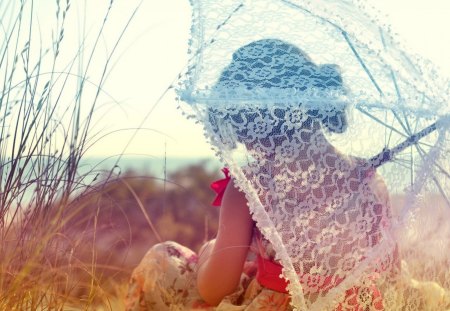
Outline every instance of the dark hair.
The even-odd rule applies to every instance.
[[[225,88],[229,89],[242,88],[249,90],[256,88],[266,88],[295,89],[300,92],[313,88],[317,90],[338,90],[343,88],[342,78],[338,66],[328,64],[317,66],[312,61],[303,51],[293,45],[277,39],[265,39],[252,42],[240,48],[233,53],[232,61],[222,72],[214,88]],[[347,127],[345,107],[328,111],[319,109],[305,111],[310,118],[320,119],[323,126],[333,133],[343,133]],[[261,108],[261,114],[267,114],[266,108]]]

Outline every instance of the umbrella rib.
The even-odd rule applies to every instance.
[[[431,178],[435,184],[441,194],[445,200],[448,206],[450,207],[450,201],[439,183],[436,178],[437,177],[433,175]],[[418,152],[421,157],[423,161],[424,159],[424,155],[425,151],[422,149],[416,144],[415,146],[418,151]],[[448,177],[448,173],[443,170],[442,168],[442,173],[446,174]],[[441,169],[441,168],[437,163],[433,161],[436,166]]]
[[[211,38],[205,41],[207,43],[202,43],[201,45],[193,55],[188,62],[189,65],[190,61],[200,55],[201,52],[207,47],[215,42],[215,38],[217,33],[219,32],[222,27],[226,25],[229,21],[244,5],[245,0],[243,0],[237,7],[233,9],[233,10],[221,23],[217,25],[215,30],[213,34],[212,33]],[[180,77],[182,73],[185,66],[181,71],[179,75]]]
[[[395,110],[392,110],[392,114],[393,113],[395,117],[403,128],[403,129],[410,137],[414,135],[411,135],[411,127],[409,124],[408,120],[405,115],[404,117],[405,119],[405,123],[403,123],[401,119],[397,113],[396,114]],[[422,142],[423,145],[431,148],[432,146],[432,145],[425,143]],[[419,147],[418,142],[418,140],[417,143],[415,143],[417,149]],[[424,135],[424,136],[433,131],[432,129],[431,131]],[[445,171],[443,170],[442,170],[443,172]]]
[[[449,173],[443,168],[438,164],[436,162],[435,165],[439,170],[442,174],[443,174],[448,178],[450,178],[450,173]]]
[[[380,95],[384,96],[384,93],[376,82],[373,76],[364,62],[356,50],[349,38],[347,32],[340,27],[334,23],[319,16],[304,8],[299,5],[287,0],[281,0],[281,2],[286,3],[286,4],[296,8],[305,12],[333,26],[340,31],[350,48],[360,64],[377,90],[380,94]]]
[[[410,128],[408,122],[408,121],[405,117],[405,125],[402,120],[398,115],[394,109],[390,109],[397,121],[403,129],[405,133],[407,133],[410,137],[411,133]],[[402,99],[401,93],[397,82],[396,76],[391,67],[389,67],[392,81],[397,95],[398,101],[401,101]],[[381,27],[379,29],[381,40],[382,43],[385,50],[387,50],[387,47],[384,35],[384,33]],[[390,139],[392,135],[392,131],[391,130],[390,136],[388,141],[390,141]]]
[[[403,116],[405,123],[406,126],[408,130],[408,134],[409,133],[413,132],[411,130],[411,126],[407,117],[405,113],[405,111],[403,111]]]
[[[402,167],[406,169],[410,169],[410,165],[407,164],[411,162],[410,161],[404,160],[401,161],[397,159],[396,159],[391,162],[395,163],[397,165]]]
[[[342,34],[344,38],[360,64],[376,88],[380,95],[384,96],[384,93],[376,82],[373,76],[364,62],[360,56],[351,42],[348,36],[347,32],[343,31],[342,30]]]
[[[385,142],[385,146],[388,146],[390,143],[392,136],[393,132],[392,129],[389,133],[389,135],[387,141]],[[394,120],[392,120],[391,128],[392,127],[393,127]]]
[[[392,69],[390,69],[391,73],[391,75],[394,85],[397,95],[400,101],[402,98],[398,85],[396,77]]]
[[[398,157],[394,159],[394,162],[399,163],[406,163],[404,164],[410,163],[410,160],[406,158],[407,159]]]
[[[450,173],[447,172],[443,167],[438,164],[439,163],[434,162],[434,165],[438,168],[440,172],[446,176],[446,177],[450,179]],[[424,155],[425,151],[421,147],[420,145],[416,145],[416,149],[417,147],[419,154],[421,151]]]
[[[420,76],[420,73],[412,62],[410,58],[406,55],[404,51],[400,50],[401,55],[403,58],[408,64],[415,72],[416,76],[418,73]],[[400,93],[399,90],[396,78],[391,68],[391,75],[393,76],[393,80],[394,84],[397,94],[400,99],[402,98]],[[380,27],[380,33],[382,42],[385,49],[386,49],[386,46],[382,29]],[[420,94],[429,100],[431,99],[427,96],[427,95],[422,92],[419,92]]]
[[[324,22],[329,24],[333,26],[339,30],[339,31],[344,32],[344,30],[336,24],[316,14],[315,14],[309,10],[297,4],[287,0],[279,0],[282,2],[290,6],[307,13],[310,15],[315,17],[323,21]]]
[[[399,131],[393,127],[387,124],[387,123],[372,115],[363,109],[359,106],[356,106],[357,109],[364,114],[380,124],[390,129],[394,132],[395,132],[400,135],[404,137],[406,137],[408,136]]]
[[[401,119],[394,109],[391,109],[391,111],[393,114],[398,123],[400,124],[403,129],[407,134],[409,137],[411,134],[411,133]]]
[[[398,86],[397,80],[395,74],[390,66],[389,67],[390,71],[392,80],[399,100],[399,102],[402,98],[400,90]],[[384,35],[384,33],[381,27],[379,27],[380,37],[381,37],[381,41],[385,50],[387,50],[387,47]]]
[[[213,34],[216,34],[218,30],[228,23],[228,22],[233,16],[235,14],[241,9],[244,5],[245,0],[241,2],[231,13],[223,22],[216,27],[216,32]],[[212,41],[215,39],[213,38],[210,40]]]

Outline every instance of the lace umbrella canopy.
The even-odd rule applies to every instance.
[[[389,28],[362,1],[192,0],[193,20],[190,47],[191,60],[185,73],[181,75],[178,91],[184,112],[203,124],[207,138],[234,178],[235,185],[246,194],[255,224],[274,250],[274,259],[282,264],[293,306],[299,310],[332,310],[349,295],[349,289],[356,289],[354,300],[367,309],[441,309],[449,307],[450,229],[450,180],[448,155],[450,150],[448,135],[450,104],[449,82],[441,77],[430,63],[401,49],[390,34]],[[381,295],[374,295],[374,287]]]

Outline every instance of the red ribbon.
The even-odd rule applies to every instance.
[[[224,172],[225,178],[215,181],[210,185],[211,189],[217,194],[216,197],[212,203],[213,206],[219,206],[221,205],[223,196],[225,191],[228,184],[231,179],[228,168],[223,168],[222,170],[223,174]]]

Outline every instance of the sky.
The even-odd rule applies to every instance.
[[[187,62],[187,43],[189,35],[191,9],[188,0],[143,0],[140,5],[114,55],[112,70],[105,84],[104,88],[115,101],[104,106],[100,111],[102,117],[95,125],[95,129],[101,129],[107,135],[88,150],[87,156],[110,156],[118,154],[132,155],[180,157],[213,157],[213,153],[203,137],[201,127],[184,118],[176,106],[175,93],[171,91],[165,93],[167,87],[173,83]],[[450,17],[450,1],[446,0],[373,0],[374,5],[387,15],[392,24],[394,30],[410,49],[424,56],[440,66],[445,74],[450,77]],[[74,16],[68,23],[66,38],[69,43],[66,55],[75,48],[81,33],[88,33],[100,25],[109,0],[96,0],[95,5],[86,1],[73,1],[71,9]],[[102,48],[105,53],[112,50],[114,43],[132,12],[140,3],[136,0],[116,0],[102,40]],[[38,7],[40,23],[43,27],[50,22],[54,14],[54,1],[50,0],[35,1]],[[133,130],[137,127],[142,127],[140,131]]]

